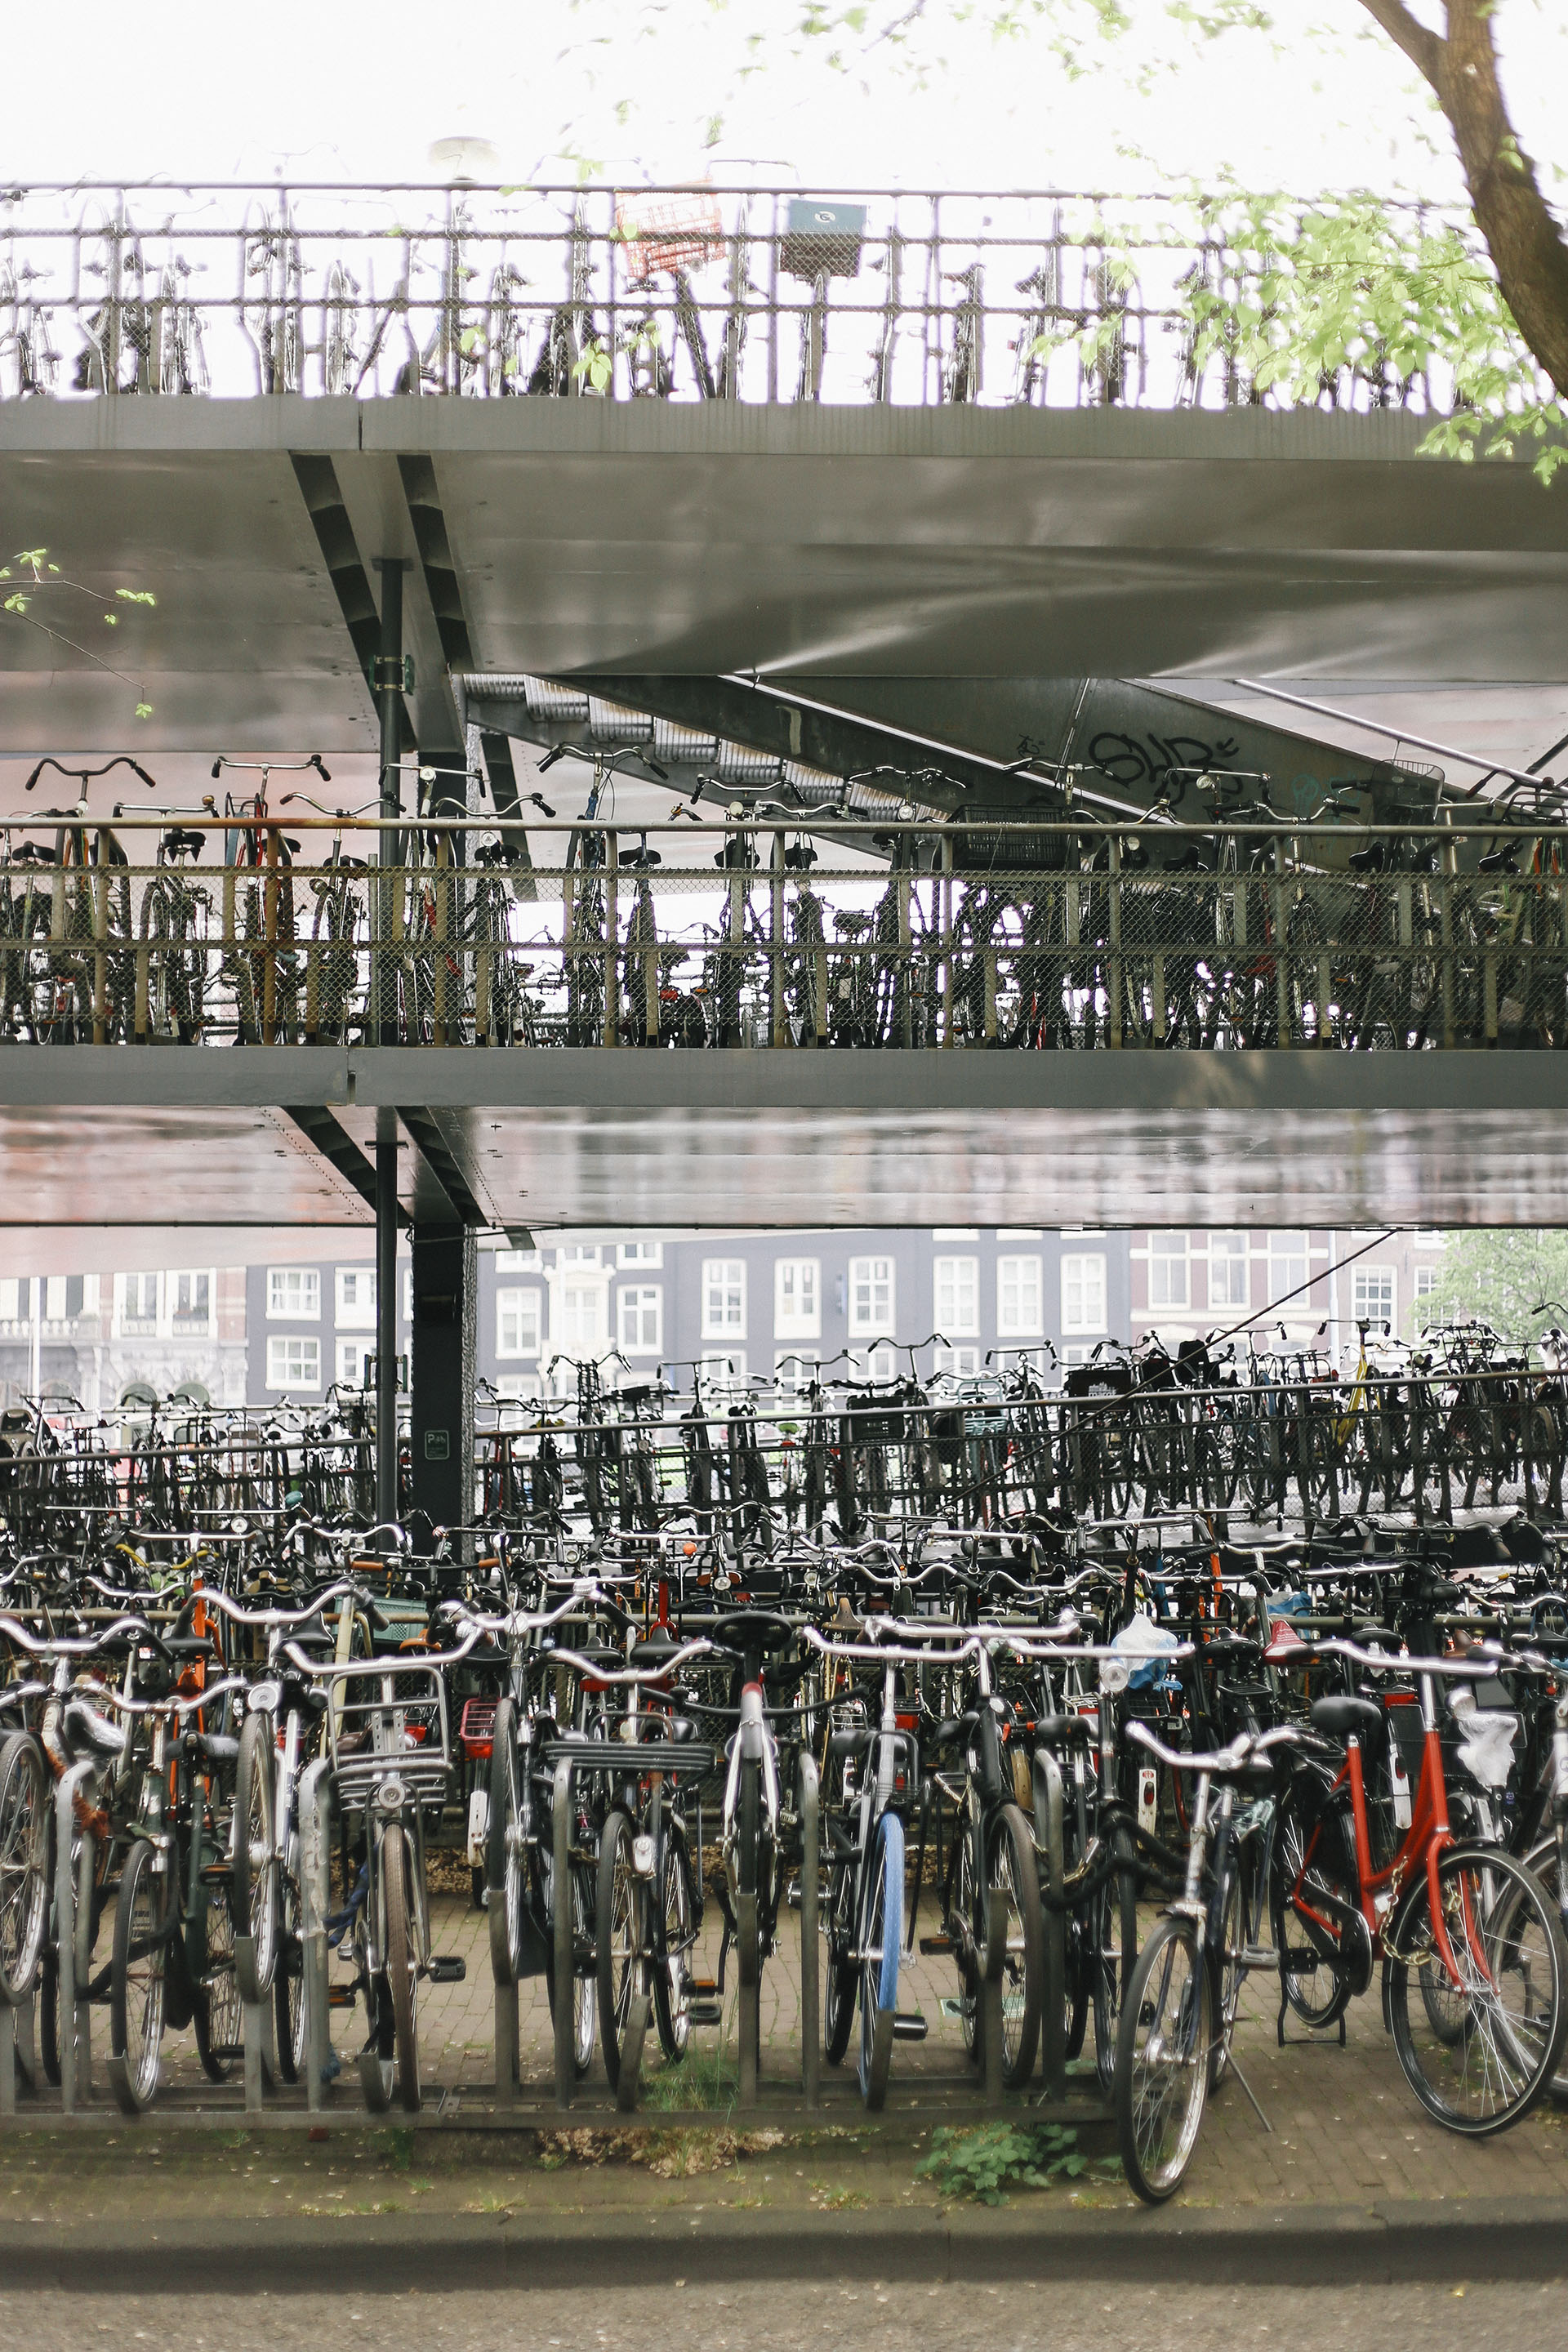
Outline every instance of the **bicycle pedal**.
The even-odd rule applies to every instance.
[[[1238,1966],[1252,1970],[1278,1972],[1280,1956],[1273,1947],[1245,1946],[1235,1955]]]
[[[954,1948],[952,1937],[944,1934],[935,1934],[920,1937],[919,1949],[922,1957],[937,1957],[952,1955]]]
[[[896,2042],[922,2042],[928,2037],[929,2024],[924,2015],[917,2012],[903,2012],[894,2014],[893,2037]]]
[[[433,1983],[455,1983],[466,1980],[466,1959],[460,1956],[450,1955],[442,1957],[433,1957],[428,1964],[427,1974],[428,1980]]]
[[[699,1979],[694,1977],[689,1979],[690,1992],[697,1998],[710,2000],[718,1995],[719,1988],[716,1980],[711,1979]]]
[[[329,1989],[329,2009],[348,2009],[354,2006],[356,1999],[356,1988],[351,1985],[333,1984]]]
[[[717,2027],[722,2024],[722,2005],[719,2000],[691,2000],[688,2010],[689,2021],[692,2027]]]

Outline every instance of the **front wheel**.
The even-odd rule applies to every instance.
[[[642,1889],[634,1866],[632,1822],[618,1807],[607,1815],[601,1833],[595,1911],[597,2004],[606,2074],[613,2089],[618,2083],[620,2058],[632,1999],[638,1984],[642,1935]]]
[[[1424,2108],[1447,2127],[1470,2137],[1490,2136],[1529,2115],[1552,2083],[1568,2029],[1568,1949],[1555,1908],[1531,1871],[1495,1848],[1463,1845],[1448,1848],[1436,1864],[1438,1906],[1446,1953],[1432,1916],[1429,1884],[1425,1879],[1404,1907],[1389,1939],[1385,1990],[1387,2011],[1401,2066]],[[1451,2013],[1462,2003],[1464,2023],[1454,2032]],[[1434,2011],[1444,2022],[1442,2032],[1433,2026]]]
[[[1129,1832],[1119,1828],[1113,1832],[1113,1866],[1108,1879],[1090,1901],[1090,1964],[1097,2075],[1103,2095],[1110,2096],[1115,2081],[1120,2025],[1127,1989],[1137,1956],[1137,1874]]]
[[[16,2006],[33,1991],[42,1949],[47,1914],[48,1811],[44,1760],[37,1744],[28,1733],[17,1733],[0,1745],[0,1999]]]
[[[879,2103],[883,2085],[876,2082],[874,2062],[878,2016],[896,2011],[903,1924],[904,1853],[903,1823],[898,1813],[884,1812],[874,1834],[869,1895],[866,1910],[863,1954],[860,1965],[860,2032],[859,2084],[867,2103]]]
[[[230,2079],[243,2058],[243,2000],[236,1967],[236,1936],[227,1883],[215,1879],[205,1889],[205,1962],[193,2017],[199,2060],[208,2079],[217,2084]]]
[[[1114,2090],[1120,2150],[1128,2179],[1139,2196],[1151,2204],[1166,2201],[1179,2187],[1195,2147],[1207,2092],[1212,2021],[1207,1970],[1198,1937],[1190,1921],[1162,1918],[1133,1967],[1121,2007],[1117,2045]]]
[[[235,1790],[232,1875],[232,1912],[234,1935],[250,1942],[250,1952],[238,1954],[239,1990],[247,2002],[262,2002],[271,1988],[277,1954],[278,1876],[274,1843],[273,1774],[275,1748],[271,1718],[258,1711],[247,1716],[240,1736]]]
[[[392,2008],[399,2101],[405,2112],[417,2112],[421,2103],[417,2032],[417,1983],[416,1969],[416,1927],[408,1838],[401,1826],[392,1826],[384,1831],[381,1859],[386,1924],[385,1967]]]
[[[147,1839],[138,1837],[130,1850],[119,1890],[111,1967],[110,2025],[112,2055],[121,2063],[117,2086],[122,2105],[130,2114],[146,2109],[156,2094],[163,2025],[168,1941],[164,1929],[166,1877],[156,1869],[161,1858]]]
[[[671,1822],[666,1831],[662,1875],[663,1951],[654,1971],[653,1998],[660,2046],[667,2059],[676,2062],[684,2056],[689,2042],[692,1986],[690,1958],[696,1937],[695,1900],[689,1853],[678,1822]]]
[[[1020,1808],[1010,1803],[1003,1808],[990,1832],[985,1903],[1002,1905],[1005,1918],[1005,1949],[1002,1987],[1003,2083],[1010,2090],[1027,2084],[1034,2064],[1043,2006],[1043,1927],[1037,1863],[1031,1832]]]

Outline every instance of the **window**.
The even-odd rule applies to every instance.
[[[579,1361],[603,1354],[608,1347],[607,1321],[608,1296],[605,1284],[597,1278],[574,1279],[569,1276],[562,1282],[555,1298],[555,1308],[560,1328],[552,1335],[560,1351]]]
[[[663,1244],[656,1241],[635,1241],[617,1244],[617,1264],[622,1268],[639,1267],[661,1268],[663,1265]]]
[[[1186,1309],[1190,1299],[1188,1239],[1186,1233],[1151,1232],[1149,1237],[1149,1303],[1151,1309]]]
[[[1436,1252],[1443,1250],[1446,1246],[1445,1237],[1442,1229],[1415,1229],[1413,1237],[1413,1247],[1424,1251]]]
[[[558,1265],[563,1267],[599,1267],[601,1255],[599,1246],[595,1244],[571,1244],[562,1245],[558,1252]]]
[[[1246,1308],[1249,1304],[1249,1271],[1248,1235],[1245,1233],[1219,1233],[1211,1234],[1209,1241],[1208,1299],[1211,1308]]]
[[[737,1400],[744,1393],[747,1378],[747,1359],[744,1349],[731,1349],[726,1351],[703,1351],[700,1369],[704,1393],[710,1403],[722,1405]]]
[[[52,1276],[45,1278],[44,1315],[47,1319],[57,1322],[68,1318],[68,1294],[67,1276]]]
[[[1358,1324],[1364,1323],[1391,1333],[1394,1324],[1395,1272],[1392,1266],[1364,1264],[1352,1268],[1352,1320]]]
[[[777,1338],[818,1338],[821,1330],[820,1290],[820,1261],[810,1258],[775,1260],[774,1331]]]
[[[274,1319],[320,1319],[320,1274],[315,1268],[268,1268],[268,1316]]]
[[[152,1336],[157,1330],[159,1276],[155,1274],[142,1273],[121,1276],[121,1329],[124,1336]]]
[[[1038,1337],[1043,1331],[1042,1297],[1043,1293],[1042,1261],[1038,1255],[1003,1255],[997,1261],[997,1328],[999,1337]]]
[[[744,1338],[746,1330],[746,1268],[743,1261],[704,1260],[702,1276],[702,1335],[706,1338]]]
[[[999,1244],[1024,1242],[1039,1242],[1043,1237],[1041,1229],[998,1229],[996,1237]]]
[[[933,1378],[970,1379],[978,1377],[980,1367],[980,1349],[974,1345],[944,1346],[939,1344],[933,1349]]]
[[[890,1345],[880,1345],[863,1349],[847,1349],[848,1376],[851,1380],[871,1385],[890,1384],[898,1376],[898,1363],[895,1350]]]
[[[1307,1235],[1303,1233],[1274,1232],[1269,1235],[1269,1304],[1279,1304],[1294,1292],[1301,1292],[1300,1311],[1306,1311],[1306,1297],[1303,1287],[1307,1280],[1309,1268]]]
[[[949,1339],[978,1334],[978,1259],[969,1256],[942,1256],[933,1261],[934,1327]]]
[[[531,1250],[508,1249],[497,1251],[496,1263],[498,1273],[540,1273],[542,1269],[542,1258],[541,1251],[536,1248]]]
[[[337,1267],[335,1275],[335,1321],[341,1328],[373,1328],[375,1321],[376,1281],[374,1267],[367,1266]]]
[[[1061,1262],[1061,1327],[1064,1334],[1085,1334],[1104,1333],[1107,1328],[1106,1256],[1100,1253],[1074,1253],[1064,1255]]]
[[[1414,1296],[1417,1301],[1431,1296],[1436,1289],[1438,1271],[1436,1267],[1426,1266],[1414,1268]]]
[[[933,1229],[932,1237],[934,1243],[974,1242],[979,1240],[979,1229]]]
[[[174,1293],[172,1310],[173,1329],[176,1335],[205,1335],[211,1327],[211,1277],[207,1272],[176,1273],[172,1278]]]
[[[659,1355],[662,1351],[662,1286],[622,1286],[618,1297],[618,1345],[625,1355]]]
[[[22,1319],[23,1310],[21,1297],[22,1285],[16,1277],[0,1279],[0,1322],[13,1322]]]
[[[542,1295],[538,1289],[507,1288],[497,1292],[497,1356],[503,1359],[539,1355],[542,1342]]]
[[[362,1390],[370,1388],[373,1379],[374,1343],[367,1339],[359,1338],[338,1338],[335,1349],[335,1378],[338,1384],[350,1389]],[[302,1344],[314,1345],[312,1340]]]
[[[891,1335],[894,1329],[894,1265],[890,1255],[852,1258],[848,1270],[849,1330],[858,1335]]]
[[[317,1337],[279,1333],[268,1336],[267,1358],[267,1384],[269,1389],[296,1392],[319,1391],[321,1386],[321,1343]]]
[[[500,1376],[494,1385],[499,1402],[520,1403],[526,1402],[536,1402],[542,1397],[542,1382],[538,1373],[515,1373]],[[521,1257],[531,1254],[514,1253]]]

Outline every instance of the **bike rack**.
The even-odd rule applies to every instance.
[[[1042,1747],[1034,1752],[1032,1778],[1036,1848],[1044,1865],[1046,1902],[1043,1906],[1044,1948],[1044,2010],[1041,2038],[1041,2068],[1046,2097],[1055,2099],[1066,2096],[1066,1917],[1063,1901],[1065,1869],[1064,1839],[1064,1781],[1059,1760],[1050,1749]]]
[[[518,1980],[513,1972],[508,1937],[504,1888],[488,1888],[489,1942],[493,1990],[494,2094],[497,2106],[510,2108],[516,2105],[520,2085],[520,2021]]]
[[[100,1769],[90,1758],[72,1764],[62,1776],[57,1792],[56,1912],[58,1979],[57,2013],[58,2023],[62,2113],[71,2114],[91,2097],[90,2013],[86,2002],[78,1999],[75,1967],[78,1891],[71,1869],[72,1825],[77,1791]],[[92,1843],[90,1832],[84,1831],[81,1866],[90,1896]],[[123,2066],[123,2061],[110,2059],[110,2069]]]
[[[327,1921],[330,1911],[330,1826],[334,1788],[331,1760],[321,1757],[308,1764],[300,1782],[300,1815],[302,1943],[303,1950],[302,1999],[304,2007],[307,2108],[311,2114],[324,2110],[331,2086],[325,2078],[331,2055]]]
[[[801,1883],[801,1979],[800,2000],[803,2097],[808,2109],[820,2105],[822,2048],[821,2042],[818,1930],[820,1871],[819,1833],[819,1780],[815,1758],[804,1747],[800,1756],[800,1802],[802,1853]]]
[[[17,2074],[19,2070],[30,2092],[37,2089],[38,2073],[35,2032],[35,1996],[29,1992],[17,2005],[0,1999],[0,2116],[11,2116],[16,2113]]]
[[[268,1998],[254,2001],[246,1999],[243,2004],[243,2034],[245,2108],[247,2115],[262,2112],[266,2093],[277,2081],[276,2059],[272,2035],[272,2004],[269,1989]],[[236,1937],[235,1946],[237,1980],[254,1982],[254,1941],[250,1937]]]
[[[1006,1912],[1000,1903],[987,1903],[987,1931],[982,1992],[982,2021],[984,2069],[984,2102],[987,2107],[1000,2107],[1004,2102],[1003,1980],[1006,1953]]]

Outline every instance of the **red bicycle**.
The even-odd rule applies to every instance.
[[[1425,2109],[1447,2127],[1477,2137],[1502,2130],[1530,2113],[1551,2084],[1568,2029],[1568,1946],[1554,1906],[1532,1871],[1495,1846],[1457,1841],[1450,1827],[1436,1697],[1438,1677],[1479,1678],[1499,1668],[1552,1674],[1548,1661],[1486,1648],[1460,1659],[1409,1658],[1363,1649],[1345,1640],[1307,1643],[1281,1624],[1264,1656],[1272,1666],[1296,1670],[1333,1656],[1373,1675],[1415,1678],[1420,1713],[1422,1765],[1409,1799],[1409,1822],[1386,1823],[1380,1796],[1369,1802],[1365,1758],[1379,1757],[1391,1736],[1389,1710],[1382,1701],[1354,1693],[1319,1696],[1309,1708],[1312,1730],[1344,1746],[1340,1766],[1303,1759],[1279,1802],[1270,1869],[1270,1901],[1284,2003],[1314,2030],[1337,2023],[1352,1998],[1366,1990],[1381,1957],[1384,2011],[1402,2068]],[[1374,1852],[1374,1807],[1384,1859]]]

